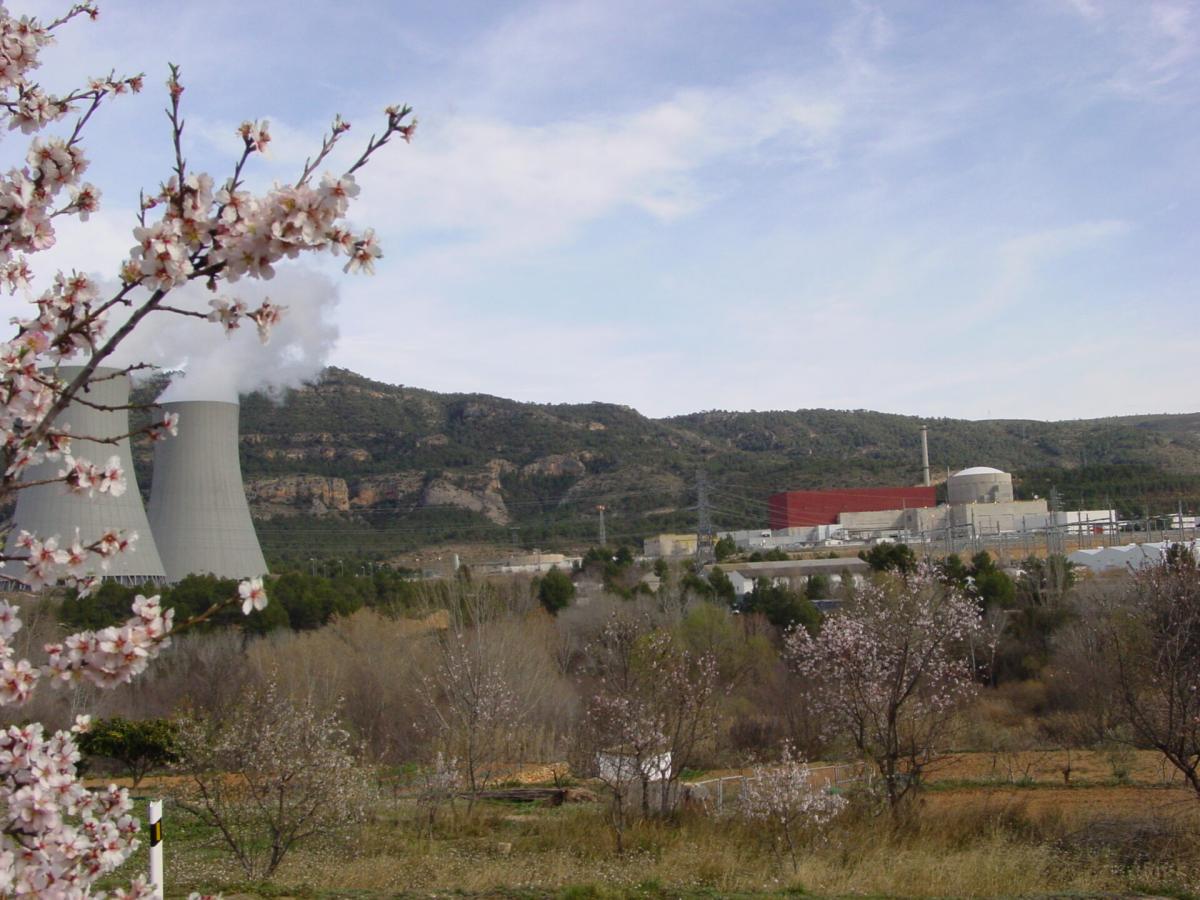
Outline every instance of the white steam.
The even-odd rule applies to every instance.
[[[255,391],[276,392],[312,381],[322,370],[339,334],[333,316],[339,297],[335,283],[324,274],[299,266],[281,267],[270,281],[248,280],[222,286],[221,296],[239,298],[252,310],[266,298],[287,308],[280,323],[271,330],[269,343],[262,345],[254,323],[246,318],[240,328],[228,335],[217,323],[161,312],[152,314],[138,326],[117,353],[120,364],[147,363],[178,372],[158,401],[169,402],[201,400],[237,402],[238,395]],[[209,301],[216,295],[194,282],[172,291],[165,302],[174,307],[209,312]]]

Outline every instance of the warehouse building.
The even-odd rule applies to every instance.
[[[695,533],[689,534],[661,534],[644,540],[644,556],[651,558],[676,558],[696,555],[698,539]]]
[[[925,508],[936,506],[936,489],[932,486],[914,486],[910,487],[880,487],[825,490],[790,491],[773,494],[768,500],[771,531],[777,531],[793,527],[838,524],[842,513]]]

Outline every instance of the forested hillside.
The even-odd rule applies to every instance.
[[[781,489],[918,483],[920,475],[919,426],[928,424],[934,480],[968,465],[990,465],[1014,472],[1020,496],[1045,495],[1053,485],[1071,506],[1104,506],[1107,500],[1132,515],[1173,513],[1180,498],[1188,508],[1200,507],[1200,414],[1054,422],[926,419],[865,411],[811,410],[760,412],[709,411],[655,421],[628,407],[599,403],[563,405],[528,404],[484,395],[444,394],[375,382],[344,370],[328,369],[317,384],[276,399],[254,394],[243,398],[241,450],[247,490],[268,554],[294,558],[359,553],[370,556],[444,542],[491,541],[552,549],[586,544],[597,535],[597,505],[605,505],[610,540],[632,540],[659,530],[694,527],[697,472],[704,471],[720,529],[765,526],[767,496]],[[139,459],[143,490],[149,486],[148,450]]]

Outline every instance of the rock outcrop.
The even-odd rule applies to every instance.
[[[525,477],[558,477],[563,476],[580,477],[587,473],[586,465],[580,455],[572,454],[553,454],[538,459],[522,467],[521,474]]]
[[[346,481],[341,478],[312,475],[283,475],[279,476],[252,478],[245,480],[246,497],[255,515],[265,518],[275,516],[302,513],[321,515],[331,512],[345,512],[350,510],[349,490]]]
[[[357,509],[375,507],[381,505],[394,506],[407,502],[414,505],[418,502],[425,480],[424,473],[417,471],[402,471],[394,473],[361,477],[354,481],[350,499],[350,506]]]
[[[436,478],[427,483],[421,495],[421,507],[448,506],[455,507],[480,513],[496,524],[505,525],[511,521],[503,499],[498,490],[490,490],[490,483],[481,490],[473,490],[453,484],[444,478]]]

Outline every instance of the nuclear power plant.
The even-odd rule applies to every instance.
[[[990,466],[972,466],[946,475],[945,502],[938,503],[938,491],[931,479],[928,426],[920,427],[921,485],[781,491],[768,496],[769,527],[716,532],[742,551],[800,550],[886,540],[954,547],[957,542],[978,542],[989,537],[1070,532],[1077,535],[1114,533],[1119,522],[1116,509],[1064,510],[1044,498],[1016,499],[1012,474]],[[644,554],[652,558],[695,555],[699,542],[695,534],[663,534],[645,539]]]
[[[243,487],[238,450],[239,404],[230,402],[190,401],[162,404],[164,411],[179,414],[178,436],[156,444],[149,511],[150,525],[158,544],[168,580],[174,583],[191,573],[207,573],[230,578],[259,577],[268,571],[251,519]]]
[[[109,528],[139,534],[130,550],[110,558],[108,569],[102,569],[96,557],[87,573],[129,584],[165,581],[165,574],[137,484],[128,435],[129,379],[114,369],[100,368],[85,391],[60,414],[55,427],[73,434],[117,442],[113,444],[81,439],[72,440],[71,453],[99,465],[115,454],[126,476],[126,491],[119,497],[106,493],[89,496],[71,494],[62,483],[35,485],[18,492],[13,527],[8,536],[6,554],[20,554],[14,543],[23,529],[44,538],[58,535],[61,546],[73,541],[77,530],[84,544],[93,543]],[[64,467],[62,459],[42,462],[25,470],[23,481],[33,482],[57,478]],[[25,565],[10,561],[2,570],[4,578],[21,578]],[[57,374],[67,382],[78,375],[82,367],[61,367]]]
[[[127,479],[127,490],[121,495],[72,496],[61,483],[34,486],[19,492],[7,549],[14,554],[16,534],[25,529],[42,537],[58,536],[63,543],[72,540],[77,528],[85,542],[93,541],[108,528],[137,532],[139,538],[130,552],[113,557],[107,570],[101,570],[98,559],[92,573],[124,583],[177,582],[192,573],[239,579],[264,575],[268,571],[251,518],[243,487],[238,450],[239,404],[230,402],[186,401],[161,404],[165,411],[179,414],[178,435],[156,443],[148,517],[143,506],[134,471],[128,438],[122,438],[114,447]],[[59,420],[74,434],[112,440],[128,433],[129,378],[110,369],[98,371],[84,398],[86,403],[72,403]],[[76,439],[73,454],[99,464],[115,453],[112,445]],[[60,460],[29,468],[24,477],[27,482],[57,477],[63,466]],[[19,580],[25,566],[16,562],[5,565],[2,576]],[[58,373],[66,380],[78,375],[79,367],[62,367]]]

